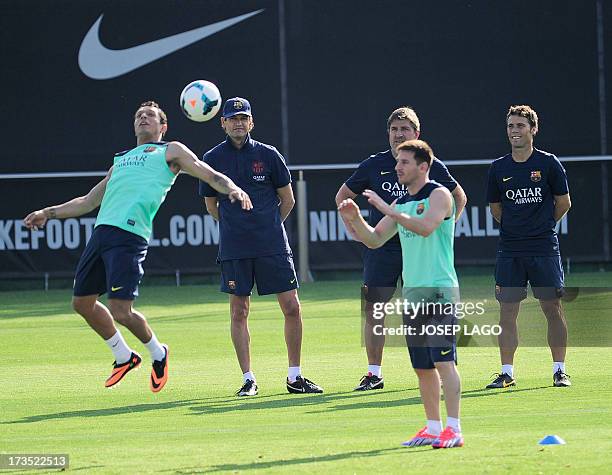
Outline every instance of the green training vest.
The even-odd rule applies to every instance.
[[[423,237],[406,229],[398,223],[397,225],[402,251],[402,275],[404,291],[411,289],[418,293],[417,288],[440,288],[453,289],[452,293],[458,292],[458,281],[454,266],[454,217],[455,207],[453,199],[453,212],[450,218],[444,220],[434,232],[427,237]],[[429,193],[426,198],[394,205],[399,212],[407,214],[416,219],[422,218],[430,208]]]
[[[107,184],[105,192],[96,221],[95,226],[104,225],[111,225],[136,234],[148,241],[152,233],[152,222],[167,193],[172,186],[177,176],[170,169],[166,161],[167,143],[146,143],[127,152],[115,155],[112,175]]]

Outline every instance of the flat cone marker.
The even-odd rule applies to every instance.
[[[537,443],[539,443],[539,445],[565,445],[566,443],[563,439],[556,435],[547,435]]]

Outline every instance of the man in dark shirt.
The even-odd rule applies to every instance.
[[[538,118],[536,113],[529,105],[510,106],[506,117],[507,133],[512,152],[492,162],[489,172],[487,198],[493,216],[501,225],[495,273],[496,287],[496,297],[500,304],[500,324],[503,332],[498,337],[502,367],[501,371],[486,388],[503,388],[515,385],[513,366],[513,360],[518,344],[517,319],[521,301],[527,297],[527,282],[531,285],[534,297],[538,299],[548,322],[548,342],[553,356],[553,386],[563,387],[571,384],[565,372],[565,358],[567,342],[567,328],[561,305],[560,298],[563,294],[563,272],[555,224],[567,213],[571,205],[566,173],[562,165],[554,155],[534,148],[533,141],[538,129]]]
[[[243,385],[236,394],[240,396],[255,396],[258,391],[255,376],[251,370],[250,353],[250,336],[247,322],[252,288],[256,282],[259,295],[275,294],[285,318],[285,337],[289,362],[287,389],[290,393],[323,393],[321,388],[301,375],[300,363],[302,334],[301,308],[297,292],[298,284],[291,253],[283,223],[295,204],[291,183],[291,177],[284,159],[275,147],[253,140],[249,134],[254,125],[249,100],[237,97],[226,100],[220,124],[227,135],[226,140],[204,154],[203,159],[209,165],[214,164],[249,192],[253,203],[253,210],[246,212],[204,182],[200,182],[200,195],[204,197],[207,210],[219,223],[220,232],[218,261],[221,266],[221,291],[230,293],[231,336],[243,376]]]
[[[402,256],[399,238],[395,236],[378,249],[366,249],[363,256],[364,268],[364,295],[366,299],[365,312],[364,337],[368,362],[368,371],[355,389],[357,391],[382,389],[384,385],[381,366],[384,343],[384,335],[377,335],[373,328],[383,322],[373,319],[373,305],[377,302],[386,302],[391,298],[402,271]],[[407,188],[399,182],[395,169],[397,153],[396,147],[407,140],[417,139],[420,134],[420,122],[414,110],[409,107],[401,107],[392,112],[387,121],[387,131],[390,149],[371,156],[362,162],[357,169],[340,188],[335,199],[338,206],[346,199],[353,199],[366,190],[373,190],[386,202],[390,204],[407,193]],[[429,172],[430,179],[443,185],[452,193],[456,208],[456,219],[460,216],[467,200],[463,189],[453,178],[444,164],[439,159],[434,159]],[[368,224],[373,227],[385,216],[376,207],[369,205]],[[350,226],[345,222],[347,229],[354,239],[357,239]]]

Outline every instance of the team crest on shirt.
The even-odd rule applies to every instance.
[[[254,174],[261,175],[264,171],[264,163],[261,161],[256,161],[252,163],[252,170]]]
[[[537,182],[541,181],[541,171],[539,170],[534,170],[536,171],[531,171],[531,175],[530,177],[532,182]]]
[[[156,149],[156,147],[154,146],[149,146],[144,149],[144,153],[150,153],[155,151]]]
[[[425,207],[424,203],[419,203],[417,206],[416,210],[416,214],[419,215],[423,214],[424,210],[425,212]]]
[[[264,162],[260,161],[256,161],[252,163],[252,170],[254,174],[253,176],[253,180],[261,182],[265,181],[266,177],[267,176],[263,175],[265,169],[265,165]]]

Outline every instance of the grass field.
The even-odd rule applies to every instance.
[[[253,368],[258,378],[260,395],[242,400],[232,395],[242,382],[230,339],[227,299],[214,286],[142,287],[139,308],[146,314],[159,337],[171,347],[170,382],[157,396],[148,389],[149,358],[145,349],[125,330],[126,339],[143,355],[146,364],[114,390],[104,390],[103,382],[110,373],[112,357],[105,345],[70,308],[70,291],[0,293],[0,335],[2,340],[0,410],[0,453],[64,453],[70,455],[70,470],[85,473],[219,473],[223,472],[348,473],[397,473],[410,471],[425,473],[604,473],[612,462],[612,387],[610,380],[612,353],[609,348],[573,347],[568,350],[567,371],[572,377],[572,388],[551,388],[551,360],[548,348],[519,347],[515,364],[518,387],[501,392],[482,389],[499,366],[496,347],[459,348],[459,367],[463,380],[462,426],[467,445],[459,450],[406,449],[399,444],[425,424],[415,378],[404,348],[387,347],[384,364],[385,390],[363,394],[351,392],[363,373],[366,363],[360,337],[358,281],[309,283],[300,290],[304,311],[303,374],[325,387],[325,395],[288,395],[285,390],[286,360],[280,312],[273,297],[254,298],[251,313]],[[612,285],[611,273],[570,275],[568,285]],[[465,276],[461,285],[475,289],[492,288],[489,276]],[[537,441],[548,434],[557,434],[568,442],[563,446],[538,446]]]

